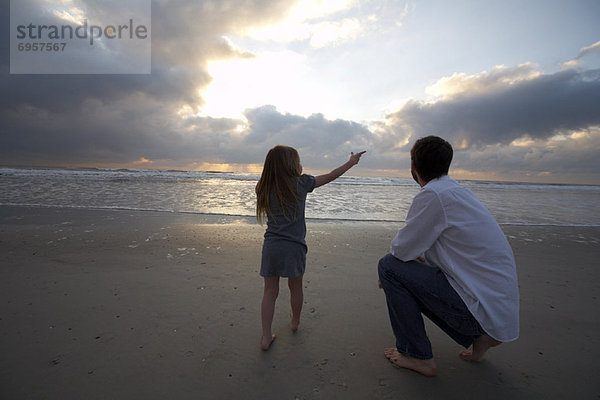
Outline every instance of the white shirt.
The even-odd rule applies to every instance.
[[[415,197],[408,212],[405,226],[401,228],[392,242],[391,253],[397,258],[404,261],[414,260],[423,255],[429,264],[440,268],[445,274],[450,284],[456,291],[485,331],[494,339],[505,342],[517,339],[519,334],[519,298],[516,268],[512,250],[503,232],[494,218],[473,193],[446,175],[427,183]]]

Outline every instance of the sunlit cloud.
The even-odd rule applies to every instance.
[[[357,4],[357,0],[301,0],[291,12],[293,18],[303,20],[305,20],[324,17],[333,14],[350,9]]]
[[[358,18],[346,18],[341,20],[318,22],[290,22],[283,24],[267,26],[255,31],[249,32],[249,36],[253,39],[261,41],[271,41],[285,43],[301,41],[308,41],[312,48],[322,48],[328,46],[340,44],[357,39],[365,28]]]
[[[81,26],[86,18],[85,13],[82,9],[75,7],[72,8],[59,10],[60,9],[53,9],[52,12],[55,16],[67,21]]]
[[[503,65],[495,66],[490,72],[484,71],[480,73],[472,75],[468,75],[464,73],[456,73],[449,77],[443,77],[432,85],[426,88],[426,93],[435,98],[447,99],[458,95],[465,94],[472,95],[492,92],[503,87],[507,87],[526,80],[530,80],[540,76],[542,72],[535,70],[536,65],[532,63],[525,63],[512,67],[508,67]]]
[[[564,69],[569,69],[578,67],[579,65],[580,64],[578,60],[569,60],[569,61],[562,63],[561,66]]]
[[[587,58],[591,55],[600,55],[600,40],[591,45],[583,47],[579,52],[575,59],[570,60],[561,64],[562,69],[575,68],[581,66],[583,63],[583,58]]]
[[[402,27],[405,19],[409,13],[410,8],[412,7],[407,2],[404,7],[398,15],[397,15],[395,24],[399,27]]]
[[[342,43],[349,40],[354,40],[359,36],[362,29],[361,24],[356,18],[348,18],[341,20],[343,21],[327,22],[317,24],[311,35],[310,43],[313,48],[321,48]]]
[[[314,49],[338,44],[356,39],[363,29],[363,25],[358,18],[340,18],[336,14],[349,9],[355,5],[355,1],[348,1],[340,0],[334,1],[304,0],[291,10],[287,18],[277,23],[251,29],[246,32],[247,36],[260,41],[271,41],[285,43],[307,40]]]
[[[535,141],[529,138],[525,137],[526,138],[520,138],[513,140],[510,144],[510,146],[523,147],[528,147],[532,146],[535,142]]]
[[[589,54],[595,53],[600,54],[600,41],[597,42],[589,46],[582,48],[576,58],[578,59],[583,57]]]

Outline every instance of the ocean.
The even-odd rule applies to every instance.
[[[255,214],[255,187],[259,174],[194,171],[90,168],[20,168],[0,167],[0,205],[5,205],[148,211],[202,214],[251,219]],[[459,181],[472,191],[492,213],[500,224],[578,226],[600,226],[600,186],[479,181]],[[411,201],[420,188],[412,179],[397,178],[344,176],[308,195],[306,212],[307,220],[404,222]]]

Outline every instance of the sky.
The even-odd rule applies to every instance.
[[[368,150],[358,166],[350,172],[357,175],[410,177],[410,148],[417,138],[434,134],[448,140],[456,150],[450,172],[454,178],[532,182],[600,184],[600,4],[595,0],[460,1],[246,0],[154,0],[151,4],[151,74],[66,74],[60,75],[10,74],[10,1],[1,0],[0,71],[0,165],[83,166],[260,172],[267,151],[278,143],[293,146],[299,151],[306,173],[327,172],[346,161],[351,151]],[[105,3],[88,0],[32,0],[57,10],[56,15],[84,15],[95,6],[104,4],[106,21],[115,17]]]

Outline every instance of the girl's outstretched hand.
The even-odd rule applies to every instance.
[[[328,183],[336,179],[342,175],[351,168],[358,163],[361,157],[366,151],[364,151],[357,153],[351,153],[350,159],[342,165],[328,173],[323,175],[315,176],[315,188],[319,187]]]
[[[366,151],[362,151],[358,153],[351,152],[351,155],[349,161],[351,164],[352,165],[357,165],[361,157]]]

